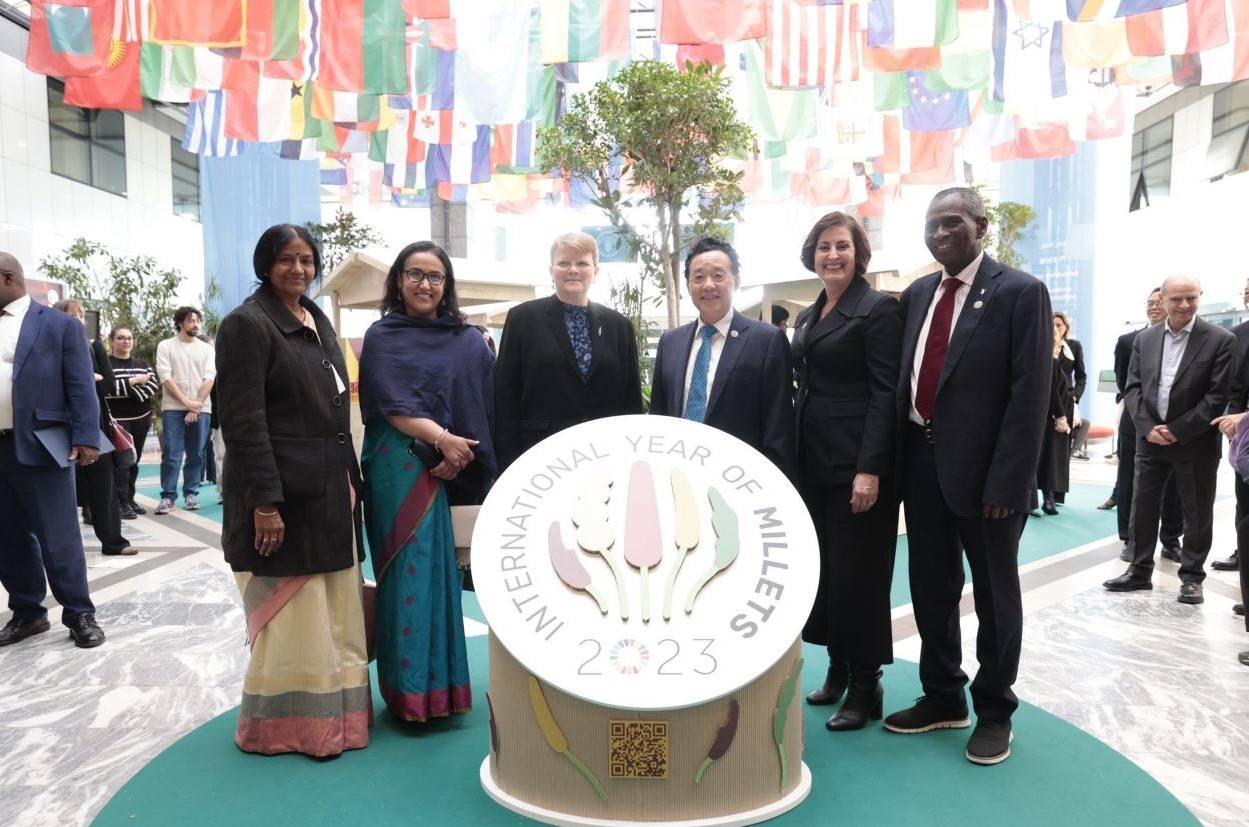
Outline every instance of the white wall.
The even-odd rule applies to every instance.
[[[128,114],[125,118],[127,197],[119,196],[51,173],[46,78],[28,71],[21,60],[0,51],[0,249],[15,254],[29,275],[37,276],[39,259],[61,252],[77,237],[86,237],[127,255],[147,254],[156,258],[162,265],[177,267],[184,277],[181,301],[197,302],[203,290],[203,243],[200,223],[173,214],[169,133]]]

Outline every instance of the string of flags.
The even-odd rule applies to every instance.
[[[612,74],[632,56],[631,0],[175,0],[32,0],[28,68],[65,80],[65,103],[86,108],[140,109],[145,99],[188,106],[184,148],[204,156],[231,156],[246,142],[278,142],[283,158],[319,160],[323,185],[350,187],[360,166],[367,165],[369,198],[407,207],[427,205],[432,192],[447,200],[490,200],[500,211],[525,212],[544,202],[578,203],[588,195],[535,164],[536,131],[557,121],[571,95]],[[743,172],[748,200],[765,203],[795,199],[879,216],[903,186],[961,181],[976,164],[1067,156],[1082,142],[1120,136],[1126,127],[1126,98],[1139,86],[1215,84],[1249,78],[1249,0],[658,0],[654,59],[682,65],[706,60],[724,67],[741,117],[757,132],[759,152],[730,162]]]

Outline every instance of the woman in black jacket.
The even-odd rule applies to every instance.
[[[1076,405],[1085,388],[1086,376],[1082,348],[1078,341],[1070,338],[1070,321],[1065,313],[1056,311],[1053,315],[1053,354],[1050,408],[1038,470],[1038,487],[1042,493],[1042,511],[1051,517],[1058,514],[1057,503],[1063,502],[1070,485],[1069,476],[1073,434],[1082,424],[1076,411]]]
[[[899,508],[893,490],[894,397],[899,374],[902,322],[898,300],[872,289],[864,279],[871,253],[866,234],[854,218],[835,211],[818,220],[802,247],[802,263],[819,276],[825,286],[813,304],[797,317],[792,347],[799,383],[797,402],[799,487],[815,525],[820,546],[821,568],[816,602],[802,635],[805,642],[827,646],[830,662],[825,684],[806,698],[813,705],[835,704],[849,686],[843,706],[825,724],[829,730],[857,729],[882,715],[881,665],[892,662],[890,595]]]
[[[319,253],[306,228],[279,224],[262,234],[252,259],[260,284],[251,296],[223,320],[217,340],[218,415],[230,458],[226,470],[222,546],[242,593],[251,652],[235,739],[241,750],[266,754],[296,752],[322,757],[368,745],[370,696],[361,590],[360,511],[355,500],[361,481],[351,436],[346,366],[331,322],[303,293],[322,268]]]
[[[618,312],[589,300],[589,290],[598,272],[598,249],[594,238],[584,233],[571,233],[559,236],[551,246],[550,273],[557,293],[553,296],[524,303],[510,311],[502,333],[498,359],[494,369],[495,401],[495,440],[500,472],[529,448],[549,436],[579,422],[623,414],[641,414],[642,404],[635,335],[631,323]]]

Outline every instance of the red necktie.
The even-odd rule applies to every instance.
[[[915,397],[915,409],[926,422],[931,420],[935,405],[936,392],[944,360],[948,349],[956,292],[961,283],[957,278],[946,277],[940,286],[943,291],[934,311],[924,348]]]

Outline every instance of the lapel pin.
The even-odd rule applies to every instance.
[[[736,338],[739,336],[739,331],[735,330],[731,330],[729,334],[731,337]]]
[[[977,300],[973,305],[974,309],[978,309],[982,308],[984,304],[983,301],[982,301]]]
[[[597,334],[600,338],[603,335],[601,326],[599,326],[597,330]]]

